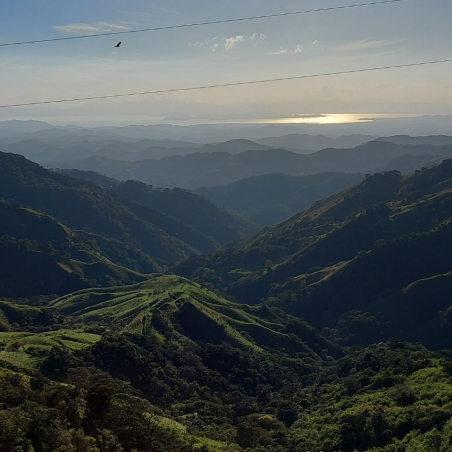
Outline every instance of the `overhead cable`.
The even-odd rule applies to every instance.
[[[421,66],[435,65],[452,62],[452,58],[440,60],[411,63],[387,66],[383,66],[342,71],[295,76],[270,79],[266,79],[250,81],[227,83],[193,87],[179,88],[139,92],[118,94],[104,95],[84,97],[43,101],[0,105],[0,108],[6,108],[65,103],[94,100],[120,98],[138,96],[162,94],[202,90],[229,87],[270,83],[295,80],[324,77],[335,76],[358,73],[387,70],[401,68],[407,68]]]
[[[45,43],[83,39],[107,36],[121,35],[142,33],[196,27],[211,25],[215,25],[247,21],[267,19],[281,17],[294,16],[319,12],[323,12],[356,8],[389,4],[398,3],[408,0],[383,0],[365,3],[348,5],[343,5],[313,9],[309,10],[288,12],[238,18],[194,23],[183,24],[151,28],[99,33],[95,34],[71,36],[56,38],[43,39],[24,41],[5,43],[0,43],[0,47],[5,47]]]

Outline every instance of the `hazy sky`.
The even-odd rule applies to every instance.
[[[140,34],[0,48],[0,104],[174,88],[301,75],[439,59],[452,57],[450,23],[452,4],[451,0],[408,0],[401,3],[264,20]],[[69,105],[57,105],[0,110],[0,119],[35,118],[73,122],[78,120],[144,122],[148,119],[193,116],[209,119],[268,119],[300,114],[336,113],[375,114],[413,114],[452,113],[452,63],[445,65],[348,75],[278,83],[125,99],[96,101]],[[367,0],[126,0],[45,0],[5,0],[0,17],[0,43],[178,24],[359,3]],[[112,48],[120,39],[123,43],[120,49]]]

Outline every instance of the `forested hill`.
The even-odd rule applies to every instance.
[[[319,328],[329,328],[330,334],[349,344],[371,343],[390,337],[398,337],[427,344],[433,347],[450,347],[449,318],[451,303],[448,297],[452,259],[450,254],[452,214],[452,161],[448,160],[439,166],[421,171],[405,177],[396,171],[371,176],[355,187],[316,203],[305,211],[249,240],[209,257],[190,259],[177,270],[185,276],[204,278],[246,303],[270,302],[304,318]]]
[[[277,224],[306,208],[316,201],[341,191],[352,186],[364,179],[364,174],[356,173],[322,173],[317,175],[293,177],[282,174],[271,174],[247,178],[228,185],[215,187],[204,187],[196,190],[196,193],[202,194],[217,205],[233,212],[237,213],[261,227],[270,226]]]
[[[218,215],[219,210],[202,198],[191,194],[178,192],[173,198],[182,196],[191,201],[192,214],[198,217],[199,223],[204,219],[207,224],[218,225],[216,237],[208,236],[195,227],[173,216],[105,190],[96,184],[81,180],[77,180],[45,169],[21,156],[10,154],[0,153],[0,197],[11,205],[22,205],[50,215],[73,230],[79,230],[111,240],[122,242],[123,245],[139,249],[162,267],[171,265],[193,253],[201,253],[212,252],[223,244],[252,233],[253,229],[247,224],[225,212]],[[165,196],[169,204],[173,204],[173,211],[178,211],[177,203],[171,203],[172,196]],[[146,271],[140,267],[138,271]]]
[[[221,245],[225,245],[231,242],[250,235],[256,231],[256,227],[224,210],[220,209],[202,196],[197,195],[187,190],[178,188],[172,189],[156,189],[141,182],[129,180],[123,183],[94,172],[75,170],[60,170],[60,172],[75,178],[94,182],[123,197],[161,212],[178,219],[205,235],[212,238]]]
[[[2,257],[0,261],[0,296],[13,299],[38,297],[53,295],[61,295],[85,288],[92,287],[129,284],[147,280],[146,274],[161,271],[161,267],[148,255],[132,245],[98,235],[70,229],[50,216],[29,208],[9,204],[0,200],[0,252]]]

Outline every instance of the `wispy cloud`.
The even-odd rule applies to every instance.
[[[225,50],[232,50],[239,44],[248,41],[262,41],[266,39],[266,36],[263,34],[254,33],[254,34],[246,36],[242,35],[238,35],[233,37],[227,38],[224,43],[223,46]]]
[[[304,46],[300,44],[299,44],[293,49],[281,49],[277,51],[272,51],[267,54],[269,56],[279,55],[298,54],[302,53],[303,51]]]
[[[226,51],[230,51],[236,48],[240,44],[254,41],[257,45],[260,41],[264,41],[267,35],[255,33],[250,35],[238,35],[226,38],[215,37],[209,41],[197,41],[193,43],[189,43],[190,46],[197,47],[207,47],[214,52],[218,50],[222,49]]]
[[[223,46],[227,50],[231,50],[235,48],[238,44],[245,41],[245,36],[241,35],[240,35],[232,37],[228,38],[227,38]]]
[[[189,43],[190,46],[197,47],[202,47],[210,45],[209,42],[205,41],[197,41],[193,43]]]
[[[338,46],[338,50],[343,51],[361,51],[379,48],[389,46],[393,44],[401,42],[400,40],[358,40]]]
[[[127,26],[104,22],[96,22],[92,23],[74,23],[65,25],[57,26],[52,27],[58,31],[69,34],[86,33],[101,33],[106,32],[127,31],[131,29]]]

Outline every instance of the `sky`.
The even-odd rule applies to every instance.
[[[398,3],[269,19],[145,33],[0,48],[0,106],[4,104],[188,87],[305,75],[452,58],[450,23],[452,4],[451,0],[408,0]],[[66,104],[0,109],[0,120],[17,119],[39,119],[56,123],[104,124],[168,122],[172,123],[257,121],[268,122],[326,121],[353,120],[385,116],[410,116],[430,114],[452,114],[452,62],[442,65],[410,68],[235,87]],[[373,0],[126,0],[70,0],[5,0],[0,17],[0,43],[129,30],[288,12],[368,2]],[[113,48],[119,40],[123,42],[120,48]]]

